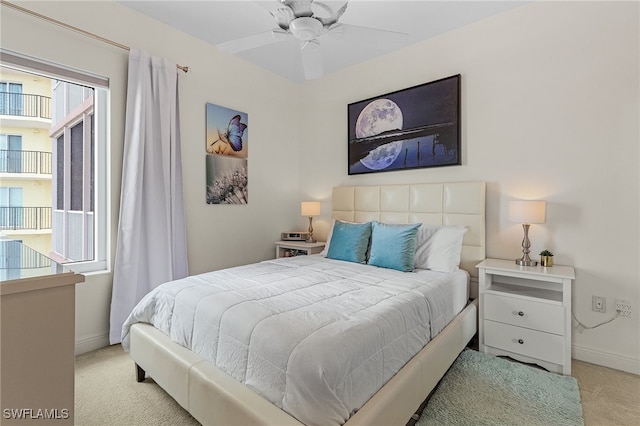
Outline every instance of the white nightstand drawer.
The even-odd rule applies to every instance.
[[[555,305],[527,300],[511,297],[492,294],[484,294],[484,318],[499,322],[551,333],[559,335],[564,335],[564,307],[560,305]]]
[[[484,321],[484,335],[485,345],[539,359],[545,361],[558,364],[563,364],[564,360],[564,348],[565,340],[563,336],[541,332],[519,327],[492,321]]]

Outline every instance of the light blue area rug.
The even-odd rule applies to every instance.
[[[442,425],[453,426],[507,425],[528,426],[565,426],[584,425],[578,385],[575,378],[552,373],[504,359],[467,349],[463,351],[442,380],[425,407],[417,425],[422,426]]]

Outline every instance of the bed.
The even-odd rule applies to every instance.
[[[362,299],[353,299],[340,305],[339,314],[352,310],[373,323],[377,322],[368,313],[387,305],[401,304],[400,312],[422,312],[422,308],[402,304],[411,303],[405,294],[425,293],[427,310],[436,312],[435,305],[447,306],[436,299],[449,300],[457,287],[450,285],[438,286],[435,295],[426,295],[429,286],[422,282],[423,275],[431,274],[430,282],[444,275],[463,279],[462,302],[450,307],[450,311],[427,319],[413,319],[403,314],[400,322],[407,322],[409,347],[414,347],[421,333],[430,342],[407,360],[393,353],[382,360],[371,360],[371,353],[353,361],[336,351],[341,361],[333,364],[352,364],[359,367],[331,373],[314,374],[329,383],[333,374],[340,378],[340,392],[345,391],[349,405],[338,399],[324,409],[319,401],[332,400],[335,387],[320,388],[316,385],[294,384],[290,376],[305,376],[306,355],[300,356],[308,337],[295,335],[293,343],[282,342],[277,347],[291,344],[296,350],[287,355],[286,371],[280,371],[277,360],[263,362],[269,355],[256,358],[252,352],[240,351],[244,356],[214,356],[220,368],[213,364],[207,348],[212,345],[190,329],[172,332],[159,316],[140,307],[137,320],[127,322],[123,343],[138,367],[138,381],[149,375],[201,423],[225,425],[378,424],[405,424],[476,332],[477,326],[477,307],[475,302],[464,304],[469,292],[474,296],[475,265],[485,257],[485,182],[459,182],[398,185],[334,187],[332,198],[332,217],[340,221],[361,223],[375,221],[391,224],[421,223],[466,228],[460,258],[460,271],[448,274],[418,270],[409,274],[385,268],[370,272],[375,267],[326,258],[318,255],[289,259],[279,259],[207,274],[206,278],[214,280],[215,291],[205,297],[235,309],[237,292],[225,287],[225,281],[238,280],[247,292],[264,292],[263,286],[253,288],[253,271],[268,281],[277,282],[270,290],[277,292],[289,287],[295,295],[302,288],[327,288],[342,292],[346,285],[351,286],[349,294],[365,294],[364,298],[375,302],[366,307],[354,306]],[[307,302],[320,310],[293,316],[261,316],[261,303],[252,305],[251,316],[257,317],[245,331],[243,321],[231,321],[234,336],[251,335],[259,323],[295,320],[296,326],[308,317],[325,317],[335,315],[327,305],[337,300]],[[356,333],[348,337],[339,333],[340,328],[321,324],[309,332],[309,336],[320,336],[321,347],[337,342],[340,350],[348,346],[368,346],[364,337],[368,332],[356,327]],[[187,278],[192,294],[184,299],[196,298],[212,286],[200,283],[205,277]],[[266,374],[273,383],[262,389],[253,378]],[[219,346],[232,346],[236,343],[221,335],[214,343]],[[226,367],[241,358],[243,363],[238,373]],[[365,376],[350,378],[350,371],[364,369]],[[318,405],[300,400],[297,396],[305,395],[318,401]],[[384,345],[385,351],[392,352],[395,347],[390,338]],[[393,325],[379,335],[395,335]],[[175,300],[171,298],[155,298],[154,304],[162,305],[164,300]],[[220,318],[209,318],[209,324],[219,324]],[[268,300],[275,299],[280,295],[267,294]],[[427,331],[418,325],[428,323]],[[252,342],[261,340],[257,333]],[[316,372],[315,364],[307,369]],[[387,352],[373,349],[375,354]],[[183,307],[182,300],[174,306]],[[193,352],[184,346],[195,347]]]

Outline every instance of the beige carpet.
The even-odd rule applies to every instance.
[[[149,378],[141,383],[136,382],[134,361],[122,349],[120,345],[114,345],[109,347],[90,352],[76,357],[76,381],[75,424],[80,426],[99,425],[130,426],[149,425],[200,425],[197,421]]]
[[[75,424],[79,426],[92,425],[136,426],[147,425],[200,425],[195,420],[158,386],[150,378],[141,383],[136,383],[134,363],[118,344],[81,355],[76,358],[76,389]],[[572,360],[572,376],[576,377],[580,390],[585,426],[635,426],[640,424],[640,376],[611,369],[579,361]]]
[[[572,376],[576,377],[580,389],[583,408],[583,415],[586,426],[635,426],[640,425],[640,376],[625,372],[572,359]]]

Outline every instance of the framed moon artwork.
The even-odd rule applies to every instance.
[[[460,74],[357,102],[348,105],[348,175],[421,168],[461,165],[460,104]]]
[[[209,103],[206,103],[206,135],[205,148],[206,154],[205,158],[206,174],[206,204],[248,204],[248,172],[247,168],[248,156],[248,114]]]

